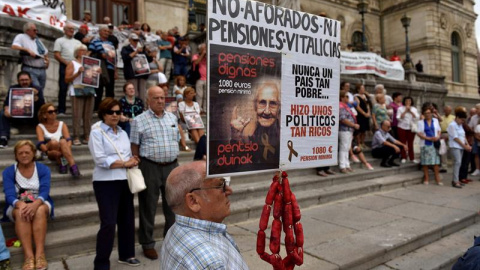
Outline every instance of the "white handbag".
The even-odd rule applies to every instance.
[[[146,189],[147,188],[144,179],[143,175],[140,169],[138,169],[138,165],[134,167],[126,169],[127,175],[127,179],[130,191],[134,194],[142,191]],[[105,130],[100,129],[103,134],[110,142],[115,149],[118,155],[122,161],[124,160],[122,156],[113,142],[104,131]]]

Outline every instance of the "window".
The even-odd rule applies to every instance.
[[[112,12],[112,21],[113,25],[117,25],[118,27],[122,21],[126,21],[131,23],[133,23],[133,21],[131,22],[129,20],[129,5],[127,4],[117,3],[113,3]]]
[[[357,31],[353,33],[352,38],[351,44],[353,45],[353,50],[356,51],[368,51],[368,41],[366,35],[365,38],[365,44],[366,42],[365,49],[364,49],[362,41],[362,32],[358,31]]]
[[[461,71],[461,40],[459,35],[457,32],[453,32],[451,37],[452,55],[452,81],[457,82],[461,82],[461,75],[460,77]]]
[[[91,12],[92,21],[95,23],[103,23],[103,18],[106,16],[110,17],[112,24],[119,25],[121,21],[126,21],[131,25],[136,19],[136,10],[135,6],[137,1],[127,0],[72,0],[73,14],[73,19],[76,20],[82,21],[84,14],[83,15],[84,10],[90,10]]]

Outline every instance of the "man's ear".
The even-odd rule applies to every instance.
[[[196,213],[200,212],[201,206],[198,201],[199,197],[192,193],[187,193],[185,196],[185,200],[186,208],[190,211]]]

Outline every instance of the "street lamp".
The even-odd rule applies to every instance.
[[[410,52],[408,34],[408,27],[410,26],[411,18],[406,15],[406,12],[402,18],[401,17],[401,22],[404,28],[405,28],[406,46],[406,60],[404,66],[409,69],[413,68],[412,67],[410,56]]]
[[[359,0],[358,4],[357,5],[357,9],[361,15],[362,17],[362,41],[363,51],[367,51],[367,47],[365,35],[365,25],[364,14],[367,13],[368,13],[368,7],[369,5],[368,0]]]

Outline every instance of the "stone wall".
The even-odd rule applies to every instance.
[[[179,28],[180,33],[186,33],[188,25],[188,0],[143,0],[138,2],[141,6],[143,3],[140,2],[144,2],[144,9],[145,14],[140,14],[139,18],[145,18],[145,20],[151,27],[151,28],[156,30],[160,29],[165,31],[170,29],[176,26]]]
[[[0,96],[5,96],[9,86],[13,84],[17,83],[16,74],[20,69],[20,65],[18,64],[19,56],[18,51],[10,49],[14,38],[18,34],[23,32],[23,25],[28,21],[23,19],[15,17],[11,17],[6,15],[0,15]],[[58,70],[59,66],[53,55],[53,47],[55,39],[64,35],[61,31],[42,24],[37,24],[38,35],[49,51],[50,66],[47,70],[47,81],[44,93],[46,100],[56,100],[58,93]]]

